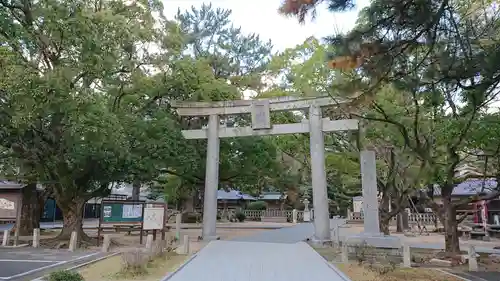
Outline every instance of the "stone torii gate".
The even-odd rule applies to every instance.
[[[219,182],[219,138],[274,135],[301,133],[310,133],[311,170],[312,180],[314,217],[314,235],[313,240],[320,242],[330,241],[330,224],[327,193],[325,165],[324,132],[358,130],[358,121],[354,119],[338,120],[331,120],[322,117],[322,107],[335,105],[340,103],[329,97],[299,99],[292,97],[282,97],[273,99],[251,100],[241,100],[214,102],[192,102],[178,101],[172,102],[172,107],[176,108],[179,116],[208,116],[208,125],[207,129],[183,130],[183,136],[187,139],[207,139],[207,151],[202,234],[203,240],[211,240],[216,239],[217,193]],[[271,124],[270,117],[270,111],[286,111],[308,109],[309,113],[309,119],[299,123],[289,124]],[[220,115],[247,114],[250,113],[252,118],[252,127],[220,127]],[[378,225],[378,213],[376,220]]]

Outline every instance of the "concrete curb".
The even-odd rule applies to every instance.
[[[66,264],[69,264],[76,261],[91,257],[98,254],[99,253],[92,253],[92,254],[81,256],[77,258],[71,260],[65,261],[61,261],[45,266],[40,267],[20,273],[15,275],[9,276],[3,279],[4,280],[9,280],[23,277],[35,274],[35,273],[50,269],[55,267],[62,266]]]
[[[455,278],[466,281],[472,281],[472,280],[462,277],[452,273],[445,270],[440,269],[436,268],[433,268],[433,270],[435,270],[444,274],[455,277]]]
[[[121,253],[122,252],[116,252],[99,258],[94,260],[89,261],[85,263],[81,264],[65,269],[66,270],[73,270],[90,265],[98,262],[103,260],[117,255]]]
[[[28,244],[18,244],[20,245],[12,246],[0,246],[0,249],[5,249],[20,248],[27,247],[30,245]]]

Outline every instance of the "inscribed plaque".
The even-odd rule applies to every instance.
[[[270,116],[270,110],[269,101],[267,100],[256,100],[252,105],[252,128],[255,129],[270,129],[271,127]]]

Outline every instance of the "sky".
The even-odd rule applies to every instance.
[[[228,9],[232,10],[232,19],[235,26],[241,26],[244,33],[256,33],[266,40],[271,39],[276,51],[282,51],[288,48],[292,48],[299,44],[303,43],[306,39],[312,36],[319,38],[327,36],[339,31],[349,31],[354,25],[359,11],[369,4],[369,0],[358,0],[356,9],[352,11],[343,13],[331,13],[323,6],[318,12],[316,19],[312,20],[308,20],[305,24],[299,24],[297,20],[293,18],[288,18],[278,14],[277,10],[281,3],[281,0],[186,0],[163,0],[165,11],[165,15],[170,19],[176,15],[178,9],[185,10],[190,9],[192,6],[199,7],[204,3],[212,3],[213,7]]]

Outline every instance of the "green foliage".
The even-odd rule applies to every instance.
[[[346,34],[337,34],[328,38],[334,56],[348,57],[358,62],[353,69],[346,71],[332,71],[342,78],[332,88],[333,92],[344,97],[358,94],[348,115],[368,121],[371,126],[365,131],[367,139],[361,144],[374,148],[385,165],[379,172],[387,180],[379,183],[379,187],[389,188],[390,192],[406,193],[401,186],[429,186],[439,183],[442,197],[447,203],[443,207],[428,201],[447,229],[446,250],[450,252],[459,252],[459,246],[456,222],[444,217],[455,217],[455,211],[475,199],[451,201],[451,195],[457,180],[456,173],[461,165],[475,165],[483,161],[483,175],[500,178],[499,161],[497,113],[498,109],[497,100],[500,68],[498,62],[500,57],[498,36],[500,12],[491,1],[392,1],[376,0],[360,13],[356,27]],[[327,2],[334,13],[353,6],[353,1],[325,0],[311,4],[299,15],[299,20],[303,20],[303,15],[312,11],[316,3]],[[495,190],[488,197],[493,198],[499,195],[500,191]],[[478,155],[483,156],[484,160],[477,160]]]
[[[200,8],[192,7],[190,11],[178,12],[176,18],[180,24],[180,28],[185,35],[185,44],[196,58],[203,58],[212,68],[216,78],[223,78],[225,83],[228,79],[232,84],[242,90],[249,89],[257,89],[261,87],[261,75],[270,57],[272,46],[271,42],[264,42],[255,34],[243,34],[241,28],[233,26],[230,19],[231,14],[231,10],[213,8],[211,4],[203,4]]]
[[[51,272],[47,278],[47,281],[84,281],[84,279],[80,273],[73,271],[64,270],[61,270],[57,271]]]
[[[264,201],[253,201],[255,202],[250,202],[247,207],[248,210],[266,210],[267,208],[268,207],[266,202]]]
[[[259,97],[266,98],[288,95],[303,97],[331,95],[341,76],[337,73],[331,71],[325,63],[325,57],[331,48],[321,43],[315,38],[311,37],[304,42],[273,57],[268,67],[270,74],[277,83],[270,86],[268,90],[259,94]],[[352,133],[325,134],[325,144],[327,148],[326,159],[328,190],[330,199],[337,199],[343,202],[338,205],[347,206],[351,200],[352,195],[359,191],[359,163],[357,154],[352,152],[355,148],[351,139]],[[292,159],[302,178],[296,182],[304,183],[309,182],[310,160],[309,135],[295,135],[275,136],[274,141],[280,152]],[[283,123],[300,122],[301,116],[277,114],[272,117]],[[345,117],[342,112],[337,111],[331,118]],[[324,112],[328,115],[333,113]]]
[[[236,219],[240,222],[243,222],[246,218],[246,216],[244,212],[243,211],[239,211],[235,213],[235,215]]]
[[[179,11],[176,18],[182,38],[182,59],[173,61],[170,65],[172,78],[162,84],[169,88],[162,90],[177,99],[193,101],[210,101],[240,99],[242,90],[259,88],[262,74],[271,52],[271,45],[261,41],[259,37],[253,34],[245,34],[231,24],[229,17],[231,10],[216,9],[209,5],[203,5],[199,8],[192,7],[189,11]],[[220,181],[222,186],[237,186],[240,190],[253,192],[265,183],[279,177],[285,168],[276,159],[277,152],[274,143],[266,137],[222,139],[220,143]],[[206,142],[197,140],[187,141],[177,137],[174,145],[165,144],[174,148],[173,161],[162,171],[170,176],[161,175],[163,183],[154,186],[163,190],[175,203],[180,203],[194,194],[198,194],[204,183],[205,168]],[[207,122],[205,118],[194,117],[181,120],[181,129],[198,129]],[[228,123],[249,124],[247,119],[239,117],[234,119],[230,118],[222,121]]]
[[[2,169],[5,177],[26,181],[30,180],[43,183],[62,209],[65,221],[77,223],[64,225],[63,234],[82,227],[77,218],[85,201],[93,197],[107,196],[111,183],[122,182],[150,184],[156,192],[160,191],[177,204],[195,193],[199,194],[204,184],[206,141],[187,141],[182,137],[181,129],[200,128],[207,120],[199,117],[180,119],[168,104],[173,100],[206,101],[240,99],[242,90],[259,88],[262,74],[270,56],[271,46],[252,34],[246,35],[230,24],[229,11],[216,10],[206,5],[178,15],[177,20],[166,20],[162,14],[161,1],[144,1],[124,2],[107,0],[97,2],[73,1],[36,1],[27,6],[0,1],[0,90],[2,97],[0,104],[0,147],[3,154],[1,165],[16,167]],[[222,140],[220,178],[224,184],[239,184],[248,189],[254,189],[278,177],[284,169],[277,161],[275,144],[265,138]],[[198,26],[210,27],[201,32]]]
[[[187,223],[198,223],[202,222],[202,215],[199,213],[189,212],[187,212],[182,214],[182,222]]]

